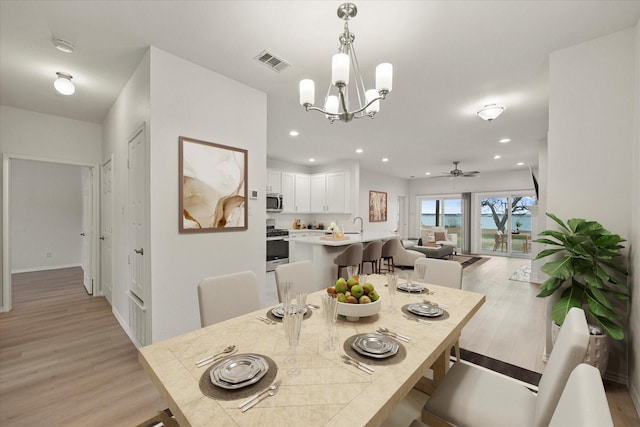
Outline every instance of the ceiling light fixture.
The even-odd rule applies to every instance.
[[[323,113],[331,123],[337,120],[348,122],[355,118],[372,117],[380,110],[380,99],[386,99],[387,94],[392,91],[392,63],[381,63],[376,68],[376,89],[366,90],[361,75],[353,43],[356,35],[349,31],[348,20],[355,17],[357,13],[357,7],[352,3],[344,3],[338,9],[337,14],[340,19],[344,20],[344,32],[339,36],[340,43],[339,52],[332,57],[332,77],[325,101],[324,110],[314,106],[315,98],[315,82],[310,79],[301,80],[299,85],[300,97],[300,104],[305,107],[306,111],[314,110]],[[354,110],[350,111],[349,89],[356,86],[352,91]],[[354,80],[353,85],[349,87],[349,77],[352,72]],[[337,88],[337,95],[331,95],[333,87]]]
[[[511,141],[512,140],[508,138],[504,138],[498,141],[501,143],[507,143]]]
[[[501,155],[496,155],[495,154],[494,159],[496,159],[496,160],[501,158]]]
[[[289,132],[290,137],[291,136],[295,136],[294,137],[299,135],[298,131],[293,130]]]
[[[483,108],[476,113],[482,119],[490,122],[494,120],[503,113],[505,108],[496,104],[487,104]]]
[[[52,42],[55,48],[65,53],[71,53],[74,51],[74,47],[72,43],[71,42],[61,38],[54,38]]]
[[[356,153],[363,153],[363,149],[359,148],[360,149],[356,149]]]
[[[390,160],[387,158],[382,158],[382,162],[387,162]]]
[[[54,83],[54,87],[56,91],[63,95],[72,95],[75,91],[75,86],[71,80],[72,76],[68,74],[60,72],[57,72],[56,75],[58,76]]]

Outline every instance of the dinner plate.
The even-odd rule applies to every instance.
[[[272,309],[271,313],[275,316],[279,318],[283,318],[284,316],[284,308],[283,306],[279,306],[273,309]],[[307,313],[307,307],[291,306],[291,308],[296,310],[296,312],[300,312],[300,309],[303,315]]]
[[[402,283],[397,285],[397,289],[407,292],[422,293],[425,289],[426,288],[422,285],[413,283],[411,284],[406,283]]]
[[[262,357],[251,354],[245,354],[229,358],[219,365],[213,368],[210,372],[210,377],[213,384],[228,389],[235,389],[247,386],[256,383],[267,373],[269,368],[267,363]]]
[[[436,317],[440,316],[445,312],[442,308],[434,306],[430,304],[420,303],[413,303],[415,304],[410,304],[407,308],[408,311],[414,314],[425,317]]]
[[[356,336],[351,346],[355,351],[362,355],[374,358],[387,358],[397,354],[399,347],[398,343],[386,336],[379,334],[361,334]]]

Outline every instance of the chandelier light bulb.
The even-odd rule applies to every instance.
[[[505,108],[503,106],[499,106],[495,104],[484,105],[484,108],[478,111],[477,114],[481,119],[491,122],[492,121],[502,114]]]
[[[392,92],[392,84],[393,68],[392,64],[388,63],[380,63],[376,68],[376,88],[379,93],[383,91]]]
[[[343,84],[347,85],[349,82],[349,56],[344,53],[339,53],[332,56],[332,84],[334,85]]]
[[[313,105],[315,101],[315,85],[313,80],[309,79],[302,79],[299,84],[300,99],[300,103],[303,107],[308,104]]]
[[[58,76],[54,83],[54,87],[59,94],[66,95],[72,95],[75,91],[75,86],[71,80],[72,76],[68,74],[60,72],[57,72],[56,75]]]

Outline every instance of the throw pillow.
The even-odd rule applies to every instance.
[[[438,241],[442,241],[446,240],[446,233],[442,232],[436,232],[434,233],[435,237],[435,240]]]

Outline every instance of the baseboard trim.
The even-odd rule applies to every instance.
[[[120,325],[123,330],[135,346],[138,349],[142,347],[141,342],[140,344],[134,335],[130,330],[127,323],[123,319],[115,308],[116,307],[112,306],[112,312],[114,316]]]
[[[632,402],[638,414],[640,414],[640,389],[639,389],[637,384],[629,384],[629,386],[628,387]]]
[[[31,272],[42,271],[61,269],[67,268],[82,267],[82,264],[63,264],[65,265],[46,266],[34,267],[23,269],[16,269],[11,271],[11,274],[15,274]]]

